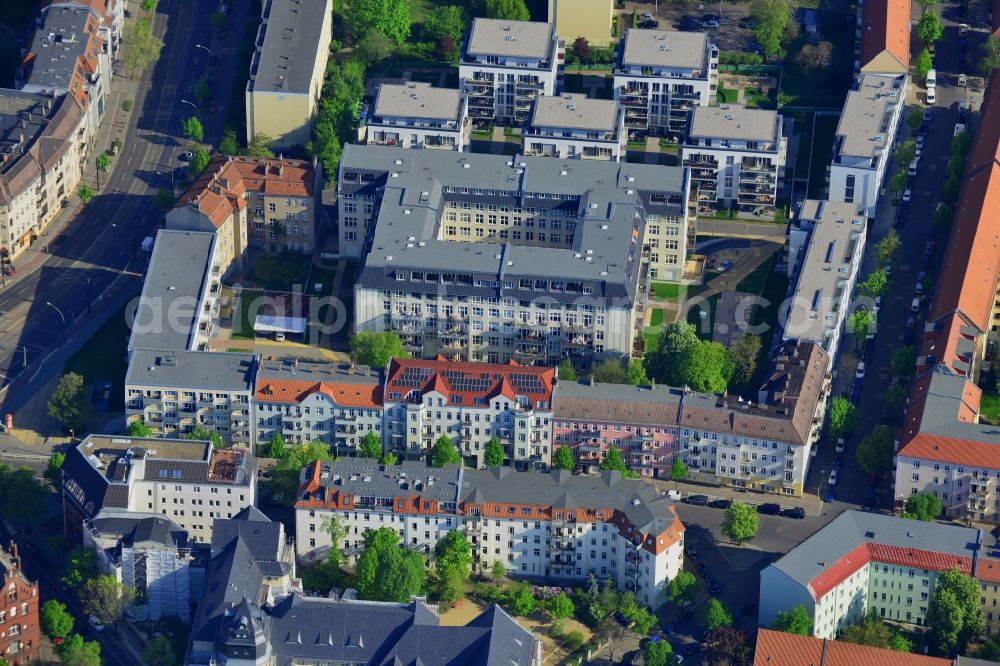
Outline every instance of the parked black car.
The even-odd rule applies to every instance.
[[[779,504],[775,503],[765,503],[758,506],[758,513],[766,515],[779,515],[781,512],[781,508]]]
[[[721,498],[719,499],[715,499],[709,502],[709,506],[712,508],[722,509],[726,509],[730,506],[732,502],[728,499]]]
[[[682,500],[682,502],[690,504],[700,506],[706,506],[709,504],[709,500],[707,496],[703,495],[689,495]]]
[[[805,510],[801,507],[795,507],[793,508],[788,508],[781,511],[780,514],[782,516],[795,519],[805,519]]]

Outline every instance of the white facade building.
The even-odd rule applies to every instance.
[[[887,165],[890,160],[906,97],[908,78],[906,74],[894,75],[861,73],[853,90],[848,92],[836,133],[829,175],[829,201],[856,203],[861,207],[869,218],[874,218],[878,199],[885,182]]]
[[[329,534],[321,529],[323,518],[337,515],[348,529],[344,547],[349,553],[361,549],[366,528],[395,527],[406,546],[430,553],[439,538],[451,529],[464,529],[471,539],[475,569],[484,571],[500,561],[511,575],[556,582],[583,581],[591,572],[600,578],[614,580],[620,589],[633,591],[638,602],[655,608],[665,601],[665,587],[683,566],[684,529],[670,500],[642,481],[623,479],[619,472],[604,472],[599,476],[579,476],[563,470],[545,473],[516,471],[506,466],[476,471],[449,465],[437,470],[416,462],[384,467],[370,461],[316,462],[303,469],[296,505],[296,530],[300,557],[316,558],[330,547]]]
[[[469,102],[469,114],[473,122],[481,122],[520,125],[526,120],[533,100],[540,95],[554,95],[560,91],[563,54],[554,26],[548,23],[479,18],[475,18],[463,43],[459,66],[460,89]]]
[[[614,76],[614,98],[625,110],[624,124],[629,136],[661,135],[681,137],[687,125],[689,110],[696,106],[709,106],[714,100],[718,82],[718,64],[719,52],[705,33],[650,30],[632,28],[627,30],[620,44]]]
[[[709,213],[722,208],[734,208],[742,212],[758,214],[774,212],[777,193],[783,176],[786,153],[786,141],[782,134],[782,118],[774,111],[748,108],[736,105],[722,105],[718,107],[697,106],[691,112],[691,120],[681,150],[682,163],[691,169],[692,185],[698,187],[698,211]]]
[[[590,98],[579,94],[565,94],[553,97],[547,96],[536,98],[529,123],[523,131],[522,150],[524,154],[569,159],[594,159],[619,161],[623,154],[625,142],[623,109],[614,101]]]
[[[384,83],[380,85],[376,94],[372,113],[366,125],[366,142],[371,144],[459,151],[467,150],[469,137],[468,98],[458,90],[446,88],[436,88],[427,83],[410,82],[403,85]]]

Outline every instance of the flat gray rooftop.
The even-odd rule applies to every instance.
[[[258,31],[257,48],[251,67],[250,91],[259,92],[309,94],[314,64],[321,49],[327,49],[328,44],[319,44],[325,22],[331,20],[324,0],[265,0],[264,12],[268,17],[266,25],[260,26],[260,31],[264,31],[263,39]]]
[[[130,349],[185,350],[189,348],[196,320],[196,310],[209,272],[215,237],[213,233],[165,230],[159,229],[143,285],[139,315],[130,340]]]
[[[612,132],[617,130],[619,113],[617,103],[612,100],[589,98],[581,94],[564,94],[560,96],[539,96],[535,101],[531,122],[532,128],[547,127]]]
[[[774,143],[773,150],[777,152],[780,135],[780,126],[777,112],[772,110],[750,109],[743,106],[730,104],[717,107],[695,106],[688,135],[693,138],[722,138],[734,140],[766,142]]]
[[[888,112],[891,107],[904,101],[900,96],[901,88],[904,77],[875,74],[861,74],[859,81],[859,88],[848,92],[836,133],[841,140],[839,153],[846,156],[873,157],[880,151],[890,149],[887,144],[888,130]]]
[[[97,460],[109,461],[118,459],[129,451],[138,452],[149,461],[154,459],[200,461],[207,463],[210,457],[211,444],[207,442],[187,439],[151,438],[105,435],[90,435],[78,445],[79,451],[87,457],[92,456]]]
[[[621,61],[622,66],[643,65],[647,66],[697,70],[707,66],[706,55],[708,44],[708,36],[704,33],[637,29],[633,28],[626,31]],[[701,76],[708,76],[705,71]]]
[[[137,349],[132,354],[126,376],[126,385],[140,387],[168,387],[179,390],[253,391],[256,360],[255,355],[242,353],[187,351],[162,351]]]
[[[460,465],[447,465],[442,468],[432,468],[423,462],[405,461],[397,465],[380,465],[378,461],[358,458],[343,458],[335,462],[321,462],[320,486],[362,497],[385,498],[407,498],[417,495],[442,502],[457,503],[459,478],[462,470]],[[304,467],[300,474],[300,484],[309,481],[310,467]]]
[[[549,56],[554,40],[554,27],[549,23],[480,18],[474,18],[466,51],[470,55],[492,55],[541,60]]]
[[[85,54],[89,37],[85,30],[90,11],[85,8],[71,8],[65,7],[50,8],[44,15],[44,23],[34,34],[30,52],[36,54],[26,85],[67,90],[77,66],[78,58]]]
[[[379,87],[375,104],[374,117],[383,116],[406,117],[458,121],[462,104],[460,91],[452,88],[436,88],[427,83],[416,82],[403,85],[383,83]]]

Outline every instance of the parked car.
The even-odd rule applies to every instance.
[[[724,510],[728,508],[732,503],[730,499],[718,498],[720,499],[715,499],[709,502],[709,506],[712,508],[722,509]]]
[[[182,161],[190,161],[194,155],[193,151],[186,151],[180,155],[178,159]]]
[[[833,469],[830,474],[828,482],[829,486],[834,486],[837,484],[839,475],[839,470]]]
[[[967,24],[963,23],[959,25],[959,34],[962,38],[967,36],[969,31],[969,27]]]
[[[910,188],[906,188],[902,196],[902,200],[903,202],[907,202],[911,201],[912,197],[912,191]]]
[[[839,455],[838,455],[833,458],[832,463],[832,470],[839,470],[839,469],[841,465],[841,459]]]
[[[911,178],[916,177],[919,163],[919,159],[915,158],[910,161],[907,171],[907,176]]]
[[[923,295],[924,288],[922,283],[918,281],[915,285],[915,291],[916,295],[921,296]]]
[[[957,123],[954,127],[953,136],[957,136],[966,130],[966,125],[962,123]]]
[[[921,297],[918,296],[913,298],[911,302],[911,306],[910,308],[912,312],[918,312],[921,304]]]
[[[652,20],[648,20],[644,21],[640,21],[637,26],[641,29],[648,29],[646,30],[657,29],[659,26],[658,21]]]
[[[792,508],[788,508],[781,511],[781,516],[796,519],[805,519],[805,510],[801,507],[794,507]]]
[[[693,560],[697,560],[699,556],[699,552],[696,546],[686,546],[686,555]]]
[[[758,513],[765,515],[779,515],[781,511],[780,505],[776,503],[764,503],[758,506]]]
[[[825,492],[823,500],[825,502],[831,502],[835,500],[835,489],[833,485],[828,485]]]
[[[835,452],[838,454],[843,453],[845,449],[845,439],[842,437],[837,440],[835,448]]]
[[[720,17],[716,15],[710,14],[704,14],[701,19],[703,28],[711,29],[715,29],[720,27]]]
[[[733,262],[727,259],[722,262],[718,265],[718,272],[725,272],[731,268],[733,264]]]
[[[924,146],[925,142],[925,135],[918,135],[915,140],[915,144],[918,150],[922,150]]]
[[[858,364],[855,374],[855,378],[859,380],[863,379],[865,375],[866,371],[866,365],[863,361]]]
[[[923,112],[923,118],[924,122],[930,122],[933,117],[933,110],[929,108]],[[926,130],[923,131],[926,133]]]
[[[915,317],[911,316],[907,318],[905,325],[906,329],[912,330],[915,326]]]
[[[936,102],[936,86],[929,86],[926,90],[926,100],[929,105],[934,105]]]
[[[703,495],[689,495],[681,501],[685,503],[700,506],[707,506],[709,502],[708,496]]]
[[[967,87],[967,75],[963,73],[958,75],[957,85],[960,87]]]

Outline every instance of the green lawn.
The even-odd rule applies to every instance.
[[[650,317],[650,327],[657,327],[662,325],[664,317],[664,310],[657,308],[652,310]]]
[[[649,327],[644,331],[643,336],[645,343],[645,351],[648,353],[658,348],[658,342],[660,334],[658,330]]]
[[[776,96],[777,98],[776,90],[772,89],[769,94],[765,94],[758,88],[750,88],[745,90],[746,107],[766,109],[775,109],[777,106]]]
[[[278,255],[262,256],[255,260],[247,276],[267,290],[282,291],[290,291],[296,285],[304,286],[308,275],[312,258],[310,254],[292,253],[285,253]]]
[[[720,83],[717,88],[717,104],[735,103],[738,96],[738,91],[734,89],[728,89]]]
[[[1000,422],[1000,395],[993,393],[989,393],[984,391],[981,396],[980,405],[980,416],[983,421],[987,421],[994,424]]]
[[[697,294],[688,299],[688,310],[686,320],[695,327],[697,336],[703,340],[711,341],[714,328],[716,308],[721,294],[717,294],[710,296],[705,302],[699,301],[692,306],[692,300],[697,298]],[[706,306],[708,315],[705,319],[701,319],[701,312],[706,311]]]
[[[249,313],[250,307],[254,300],[264,295],[263,291],[247,290],[246,289],[241,292],[239,302],[239,319],[233,323],[234,327],[231,334],[231,338],[235,340],[254,340],[253,321]]]
[[[85,385],[90,386],[99,380],[110,380],[112,384],[111,395],[108,410],[112,412],[124,412],[124,381],[127,368],[126,349],[130,332],[126,319],[125,308],[110,318],[69,360],[64,367],[64,372],[73,372],[83,375]]]
[[[655,282],[651,286],[655,295],[655,300],[659,301],[672,300],[677,300],[685,296],[687,292],[687,286],[675,283]]]

